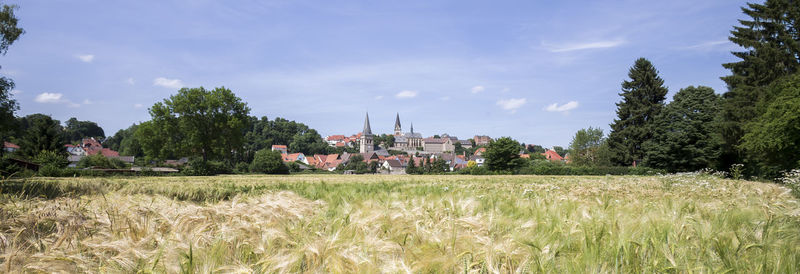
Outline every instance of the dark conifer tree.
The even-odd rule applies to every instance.
[[[613,163],[620,165],[631,165],[634,161],[640,162],[644,157],[643,143],[653,137],[654,120],[663,108],[666,95],[668,91],[654,66],[646,58],[639,58],[631,68],[628,74],[630,79],[622,82],[622,101],[617,104],[617,118],[611,126],[611,130],[608,141]]]

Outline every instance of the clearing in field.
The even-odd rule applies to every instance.
[[[62,179],[43,178],[3,182],[0,202],[0,272],[266,272],[588,272],[764,272],[797,273],[800,269],[800,206],[788,189],[774,184],[720,179],[704,175],[676,175],[655,177],[451,176],[317,176],[248,176]]]

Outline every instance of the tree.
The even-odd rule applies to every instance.
[[[560,146],[554,146],[553,149],[559,156],[565,156],[567,152],[567,150]]]
[[[140,143],[138,139],[135,135],[136,130],[138,129],[138,125],[134,124],[129,127],[130,128],[120,130],[112,136],[107,138],[103,143],[104,147],[117,151],[122,155],[140,157],[144,156],[144,152]]]
[[[570,161],[574,164],[579,165],[595,166],[599,164],[599,157],[598,153],[605,141],[604,134],[602,129],[589,127],[589,128],[577,131],[569,146]]]
[[[520,161],[514,161],[519,158],[519,150],[520,144],[509,137],[503,137],[489,143],[483,156],[486,161],[487,168],[492,171],[513,171],[522,167]]]
[[[208,90],[201,88],[183,88],[169,98],[154,105],[149,109],[153,120],[141,124],[135,135],[139,140],[145,152],[154,157],[175,156],[197,156],[202,157],[202,161],[213,160],[222,160],[231,161],[234,153],[242,150],[245,130],[249,121],[248,115],[250,108],[230,90],[223,87]],[[169,144],[170,148],[165,148],[165,144]]]
[[[760,165],[761,173],[769,177],[777,176],[779,171],[800,168],[800,153],[798,153],[798,145],[800,145],[800,100],[800,72],[776,82],[769,87],[770,92],[777,94],[776,98],[767,106],[764,114],[751,122],[745,125],[745,133],[742,139],[741,149],[761,159]]]
[[[250,172],[258,173],[275,174],[289,174],[289,169],[283,162],[281,153],[277,151],[273,151],[270,149],[261,149],[255,153],[254,159],[251,163],[249,168]]]
[[[102,139],[106,137],[104,132],[102,128],[98,126],[95,122],[87,121],[78,121],[75,117],[71,117],[66,123],[65,131],[64,135],[65,139],[64,141],[68,143],[71,142],[76,142],[80,141],[84,138],[91,137]]]
[[[27,116],[22,119],[26,128],[25,132],[20,141],[20,154],[26,157],[33,158],[42,151],[51,151],[60,152],[64,151],[62,132],[60,122],[51,118],[50,116],[42,114],[33,114]]]
[[[717,161],[719,154],[720,140],[716,126],[715,120],[718,115],[720,98],[711,88],[702,86],[697,87],[689,86],[675,94],[672,102],[668,104],[656,119],[653,131],[653,138],[645,143],[644,148],[646,150],[644,162],[647,166],[666,170],[670,172],[683,171],[695,171],[711,166]]]
[[[328,145],[316,130],[312,129],[308,129],[304,131],[296,133],[288,147],[290,151],[295,152],[301,152],[306,155],[321,154],[327,152]]]
[[[13,97],[11,93],[15,86],[13,80],[9,78],[0,76],[0,141],[4,141],[11,133],[15,124],[15,112],[20,109],[17,102]],[[8,47],[12,44],[24,33],[23,29],[17,26],[18,20],[14,14],[15,5],[3,5],[2,11],[0,11],[0,55],[6,55]],[[3,150],[0,150],[0,154],[2,154]]]
[[[735,163],[760,161],[745,154],[740,143],[745,133],[745,125],[761,116],[765,109],[755,107],[758,105],[769,106],[774,97],[764,88],[777,79],[797,72],[800,68],[800,19],[800,5],[794,0],[768,0],[763,4],[750,3],[741,9],[751,20],[739,20],[741,26],[735,26],[729,39],[745,50],[731,53],[741,60],[736,62],[723,64],[733,74],[721,78],[727,83],[729,89],[723,96],[722,111],[722,119],[719,129],[723,138],[721,165],[727,167]]]
[[[530,153],[535,154],[540,154],[545,152],[545,150],[542,146],[538,145],[527,144],[526,148]]]
[[[634,66],[630,68],[628,75],[630,79],[622,82],[622,101],[617,104],[617,118],[611,126],[611,132],[608,138],[609,147],[615,164],[622,165],[629,165],[636,161],[641,161],[644,157],[643,143],[652,138],[655,117],[661,112],[668,91],[654,66],[646,58],[640,58],[635,61]]]
[[[410,157],[406,169],[406,174],[416,174],[417,172],[417,168],[414,160],[413,157]]]

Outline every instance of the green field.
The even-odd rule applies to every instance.
[[[461,272],[761,272],[796,273],[800,272],[800,205],[787,189],[776,184],[718,179],[707,175],[558,177],[554,176],[373,176],[364,175],[248,176],[120,178],[45,178],[3,182],[0,207],[0,272],[314,272],[330,273]]]

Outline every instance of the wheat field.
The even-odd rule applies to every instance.
[[[788,189],[776,184],[721,179],[707,175],[687,174],[663,176],[416,176],[326,175],[106,178],[39,178],[3,181],[0,199],[0,272],[86,272],[199,273],[222,272],[267,273],[385,273],[414,272],[513,273],[544,272],[759,272],[798,273],[800,269],[800,205]]]

